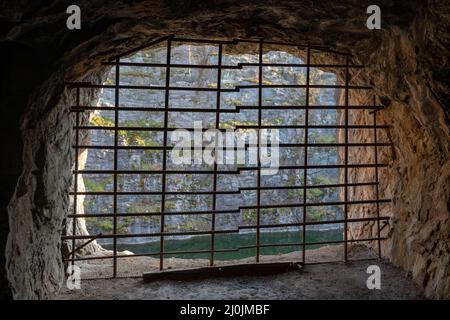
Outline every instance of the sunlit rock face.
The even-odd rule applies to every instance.
[[[352,71],[352,77],[359,82],[373,84],[378,99],[387,107],[378,114],[378,121],[392,124],[392,128],[385,133],[394,144],[393,149],[381,153],[380,160],[390,160],[391,172],[380,175],[388,184],[380,193],[393,198],[389,224],[384,230],[390,238],[383,246],[383,255],[412,274],[413,278],[424,287],[428,297],[449,297],[450,278],[449,201],[450,190],[449,137],[449,82],[448,48],[449,4],[441,1],[410,1],[400,4],[389,1],[378,1],[382,11],[382,30],[369,30],[365,27],[366,9],[362,1],[279,1],[275,4],[271,1],[204,1],[200,2],[182,1],[173,2],[138,1],[131,3],[97,1],[77,1],[82,10],[82,30],[69,32],[65,27],[65,4],[60,2],[35,1],[25,8],[17,1],[0,10],[2,51],[2,78],[1,111],[6,124],[1,126],[3,143],[7,156],[1,164],[2,184],[1,247],[6,249],[1,281],[5,296],[12,295],[16,298],[47,298],[61,287],[64,275],[61,262],[60,237],[70,202],[68,192],[71,182],[73,134],[68,109],[74,102],[74,95],[65,90],[64,81],[101,81],[107,71],[101,61],[128,48],[141,45],[159,36],[169,34],[205,38],[260,38],[290,42],[308,42],[330,46],[353,54],[353,62],[367,65],[363,72]],[[374,234],[375,227],[370,224],[351,228],[349,237]],[[367,210],[353,210],[351,216],[367,215]],[[366,97],[355,95],[350,100],[357,101]],[[372,120],[361,116],[360,123],[366,123]],[[374,192],[363,189],[357,196]],[[322,55],[323,61],[332,62],[330,57]],[[87,101],[94,98],[86,95]]]
[[[222,92],[220,98],[222,112],[219,117],[219,128],[231,130],[243,139],[249,130],[238,127],[258,124],[258,110],[244,110],[234,113],[226,113],[240,107],[258,105],[258,91],[253,88],[236,92]],[[241,206],[253,206],[256,202],[256,190],[238,191],[242,188],[256,186],[256,172],[244,171],[238,174],[218,175],[218,190],[239,193],[216,195],[216,210],[236,210]],[[218,47],[210,45],[182,45],[173,47],[171,51],[171,64],[217,64]],[[122,150],[118,152],[118,170],[161,170],[162,158],[160,151]],[[171,69],[170,80],[172,87],[210,88],[217,86],[217,70],[179,69]],[[170,91],[169,108],[216,109],[217,92]],[[165,68],[124,67],[120,69],[120,84],[140,86],[149,85],[163,86],[165,82]],[[146,90],[121,90],[119,97],[119,106],[149,108],[164,107],[164,91]],[[211,214],[191,216],[170,215],[165,218],[165,230],[170,233],[211,230]],[[165,211],[206,211],[212,208],[212,195],[168,195],[165,202]],[[212,175],[168,175],[166,190],[182,192],[191,191],[209,191],[213,189]],[[305,105],[305,90],[288,88],[266,88],[262,95],[262,104],[266,106]],[[161,196],[119,195],[118,213],[160,212]],[[118,175],[118,192],[157,191],[162,189],[161,180],[157,175]],[[169,113],[168,128],[194,128],[195,123],[201,123],[204,128],[215,128],[215,112],[202,113],[188,111]],[[164,112],[119,111],[119,126],[163,128]],[[266,67],[263,76],[264,84],[306,84],[306,68],[292,68]],[[272,108],[263,111],[261,124],[275,126],[301,125],[305,123],[305,109],[276,110]],[[121,234],[158,233],[160,229],[160,218],[123,217],[118,219],[118,227]],[[163,146],[163,132],[138,131],[119,131],[119,146]],[[303,207],[262,210],[260,223],[264,225],[298,223],[303,221]],[[242,226],[256,225],[256,209],[216,216],[215,230],[237,230]],[[223,70],[221,76],[221,88],[227,88],[258,83],[258,67],[247,67],[240,70]],[[80,162],[86,170],[99,170],[111,168],[114,157],[113,150],[89,149],[81,152]],[[291,170],[280,170],[272,175],[264,175],[261,179],[262,186],[289,186],[302,185],[304,169]],[[303,203],[303,190],[268,190],[262,191],[262,205]],[[91,214],[111,212],[113,198],[106,196],[89,195],[77,200],[78,213],[86,212]],[[84,176],[78,180],[78,191],[113,191],[113,175],[98,174]],[[338,153],[335,147],[310,148],[307,162],[311,165],[338,165]],[[167,49],[163,46],[154,48],[150,47],[127,58],[123,62],[144,63],[165,63]],[[341,206],[335,205],[321,208],[309,208],[307,215],[307,221],[342,220],[343,214]],[[234,45],[224,46],[223,65],[235,66],[239,63],[258,63],[258,45],[247,54],[227,53]],[[277,166],[303,165],[305,155],[303,148],[280,148]],[[310,169],[308,176],[308,184],[337,184],[339,168],[326,170]],[[336,105],[337,90],[333,88],[311,89],[309,102],[313,105]],[[309,112],[309,123],[313,125],[336,125],[338,121],[337,110],[322,109]],[[81,145],[108,146],[115,144],[113,131],[100,130],[85,130],[91,136]],[[110,234],[113,227],[113,218],[88,218],[85,223],[90,234]],[[267,50],[263,56],[263,61],[269,63],[304,64],[300,58],[286,52]],[[307,192],[307,202],[339,202],[338,188],[330,188]],[[305,129],[278,129],[278,136],[281,143],[302,144],[305,140]],[[336,129],[313,129],[309,134],[309,143],[336,143]],[[323,85],[336,85],[336,75],[314,68],[310,68],[310,83]],[[90,125],[114,126],[114,111],[95,111],[90,117]],[[211,170],[209,165],[176,165],[169,151],[167,165],[169,170]],[[102,107],[115,106],[114,89],[104,89],[99,95],[98,105]],[[234,152],[224,150],[229,164],[219,164],[220,171],[237,171]],[[147,237],[128,237],[117,239],[118,244],[144,243],[160,239]],[[341,224],[308,226],[310,230],[318,231],[343,228]],[[115,67],[108,74],[105,84],[113,84],[115,80]],[[286,227],[275,230],[280,231],[300,231],[300,227]],[[97,239],[100,244],[112,244],[112,239]],[[168,139],[169,146],[176,143],[170,131]],[[246,152],[248,158],[244,166],[255,166]],[[226,142],[224,134],[221,145],[232,142],[234,146],[237,140]],[[253,230],[242,230],[247,233]]]

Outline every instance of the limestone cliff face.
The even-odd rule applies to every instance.
[[[161,170],[162,154],[158,151],[121,150],[118,154],[118,170]],[[175,64],[190,64],[200,62],[213,65],[217,63],[217,47],[206,45],[184,45],[172,47],[171,62]],[[217,97],[216,93],[205,92],[171,91],[169,108],[191,108],[215,110]],[[133,85],[164,84],[166,75],[159,68],[121,67],[120,85]],[[166,189],[170,191],[212,191],[212,175],[200,175],[184,174],[168,176]],[[200,72],[188,69],[174,69],[171,73],[171,85],[178,87],[188,86],[203,87],[216,86],[217,72]],[[164,104],[164,96],[159,91],[139,90],[121,90],[118,104],[125,108],[133,106],[150,108]],[[212,209],[212,195],[168,195],[165,211],[195,211]],[[148,212],[161,212],[160,196],[124,195],[119,197],[118,212],[125,213]],[[118,175],[118,192],[161,191],[161,179],[156,175]],[[170,215],[165,217],[166,231],[203,231],[211,229],[211,215],[192,216]],[[264,89],[262,103],[266,106],[291,105],[303,105],[305,101],[305,90],[282,88]],[[264,84],[306,84],[306,68],[275,68],[264,68]],[[118,219],[118,229],[120,234],[157,233],[160,229],[159,217],[123,217]],[[164,120],[163,112],[147,112],[119,111],[119,126],[136,127],[147,126],[162,127]],[[173,112],[169,115],[168,128],[194,128],[194,121],[201,122],[204,128],[215,127],[215,113]],[[111,168],[114,156],[113,150],[87,149],[81,152],[79,161],[80,169],[101,170]],[[263,124],[285,126],[305,123],[305,110],[272,110],[264,110],[262,117]],[[297,223],[303,221],[303,207],[263,210],[260,224],[278,224]],[[163,136],[161,132],[119,131],[119,145],[136,146],[163,145]],[[216,194],[216,210],[236,210],[240,206],[256,204],[256,191],[249,190],[234,194]],[[243,134],[245,130],[235,128],[239,125],[257,125],[257,110],[249,110],[235,113],[222,113],[219,118],[219,127]],[[77,213],[87,213],[91,214],[111,212],[112,196],[80,195],[77,199]],[[216,217],[216,230],[233,230],[240,226],[256,224],[256,210],[241,210],[243,212]],[[223,71],[221,82],[223,87],[233,88],[238,85],[251,85],[258,81],[258,68],[248,67],[241,70]],[[254,187],[256,183],[256,173],[243,171],[239,174],[219,175],[219,191],[237,191],[243,187]],[[258,105],[257,90],[243,90],[239,92],[225,92],[221,94],[221,110],[232,110],[241,105]],[[293,170],[279,170],[276,174],[261,177],[262,186],[282,186],[303,185],[303,169]],[[113,175],[79,175],[78,191],[105,192],[113,190]],[[262,190],[262,204],[283,204],[303,202],[302,190]],[[113,226],[113,218],[78,219],[78,234],[111,234]],[[311,165],[338,165],[338,148],[310,148],[307,162]],[[341,220],[343,215],[341,205],[310,208],[307,213],[307,221]],[[82,130],[83,141],[79,145],[108,146],[113,145],[113,131],[101,130]],[[278,166],[302,165],[304,160],[304,148],[280,148]],[[338,169],[320,170],[308,170],[308,185],[338,183]],[[166,48],[155,47],[139,52],[125,60],[134,62],[161,62],[165,60]],[[307,191],[307,202],[338,202],[338,187]],[[336,89],[329,88],[310,92],[310,103],[316,105],[336,105]],[[309,112],[309,124],[338,124],[337,110],[325,110]],[[309,142],[314,143],[336,143],[336,129],[314,129],[309,132]],[[265,62],[303,64],[299,57],[280,51],[267,51],[263,58]],[[303,143],[305,131],[301,129],[278,129],[280,143]],[[328,85],[336,85],[336,75],[311,67],[310,74],[310,83]],[[114,112],[108,111],[95,111],[90,116],[90,125],[114,126]],[[242,62],[257,62],[258,54],[224,54],[223,58],[225,65],[236,65]],[[106,107],[114,106],[115,101],[114,92],[108,89],[99,94],[99,105]],[[195,166],[175,165],[169,152],[167,165],[170,170],[211,170],[205,165]],[[159,241],[159,237],[129,238],[118,238],[118,244]],[[312,230],[342,229],[342,224],[308,226]],[[115,71],[114,67],[107,76],[106,83],[115,83]],[[93,243],[78,253],[83,254],[100,248]],[[218,166],[225,171],[236,170],[236,164]],[[113,240],[107,238],[96,241],[102,244],[111,244]],[[67,233],[71,235],[72,221],[68,220]],[[175,144],[169,133],[168,144]],[[287,227],[275,229],[279,231],[293,229]]]
[[[34,1],[25,7],[22,2],[10,3],[0,10],[1,29],[2,75],[1,110],[5,125],[1,127],[2,144],[10,157],[1,163],[2,185],[1,243],[3,249],[9,231],[5,257],[1,257],[6,266],[1,278],[3,291],[9,285],[15,298],[46,298],[57,290],[63,279],[59,240],[69,204],[68,192],[73,161],[71,124],[68,115],[68,106],[74,103],[74,95],[65,90],[64,81],[85,81],[102,76],[106,68],[99,63],[116,53],[142,44],[158,36],[172,33],[186,36],[216,38],[258,38],[291,42],[309,42],[331,46],[354,54],[353,61],[367,65],[363,72],[352,72],[354,80],[373,84],[378,98],[387,107],[378,114],[380,123],[391,123],[392,127],[387,134],[395,146],[381,156],[391,160],[392,174],[384,177],[390,184],[380,192],[393,196],[392,218],[385,230],[391,239],[383,248],[384,255],[409,272],[423,286],[430,297],[450,298],[449,209],[450,184],[449,151],[449,22],[450,5],[444,1],[378,1],[382,11],[382,30],[372,31],[365,28],[366,4],[359,1],[258,1],[167,1],[78,1],[83,13],[82,31],[68,31],[65,27],[65,8],[71,3]],[[374,231],[373,226],[368,225],[351,229],[350,236]],[[368,210],[352,212],[356,216],[367,214]],[[361,117],[361,124],[371,120]]]

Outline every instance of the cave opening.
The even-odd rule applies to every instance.
[[[387,224],[390,200],[384,187],[379,186],[388,164],[379,159],[380,149],[392,146],[386,137],[387,123],[377,123],[377,112],[383,108],[378,104],[370,86],[350,77],[350,70],[360,70],[364,66],[353,63],[350,55],[323,47],[252,40],[199,40],[169,36],[111,58],[103,63],[111,68],[101,83],[69,83],[76,96],[71,112],[74,134],[75,163],[70,208],[63,236],[63,254],[66,264],[79,265],[84,278],[138,276],[150,271],[219,265],[281,261],[289,262],[312,263],[381,257],[381,242],[386,238],[383,229]],[[177,164],[174,150],[181,131],[194,141],[182,150],[188,160]],[[261,156],[263,146],[269,146],[270,169],[268,173]],[[376,251],[351,251],[348,247],[365,242]],[[204,163],[208,153],[214,159],[213,163]],[[262,139],[266,134],[273,138],[264,144]],[[200,152],[200,162],[196,162],[196,146]],[[351,101],[352,94],[358,96],[358,101]],[[197,135],[206,140],[194,142]],[[240,150],[243,163],[237,163]],[[362,234],[350,235],[355,229]]]
[[[83,19],[81,30],[67,30],[64,7],[61,3],[36,0],[31,7],[19,2],[9,4],[0,10],[2,25],[1,41],[2,115],[2,149],[6,155],[1,162],[2,179],[1,252],[0,288],[2,297],[21,299],[42,299],[54,297],[65,285],[63,258],[71,257],[71,240],[60,241],[64,228],[68,226],[70,236],[70,185],[73,181],[74,149],[74,118],[70,106],[76,105],[76,89],[65,86],[65,82],[105,83],[104,74],[114,61],[109,59],[116,54],[145,44],[164,35],[175,34],[186,37],[225,39],[240,38],[263,38],[269,41],[316,44],[352,54],[352,62],[365,68],[350,68],[349,73],[352,81],[373,86],[376,102],[385,108],[376,112],[378,124],[391,126],[386,130],[379,130],[379,141],[392,141],[392,147],[379,148],[379,163],[389,163],[389,168],[380,168],[379,199],[392,198],[391,205],[380,206],[380,216],[390,216],[381,226],[382,234],[381,248],[383,275],[396,266],[403,273],[387,282],[379,295],[373,291],[364,296],[369,298],[411,297],[412,288],[402,281],[409,276],[428,298],[448,298],[450,293],[450,238],[449,199],[450,195],[449,130],[449,41],[448,37],[449,5],[441,1],[378,1],[382,14],[382,29],[367,30],[367,3],[343,1],[261,1],[256,4],[250,1],[176,1],[110,1],[107,6],[103,1],[78,1]],[[334,268],[304,266],[311,272],[336,282],[335,288],[302,287],[307,277],[284,278],[270,286],[273,291],[262,290],[257,297],[280,297],[276,292],[283,292],[283,298],[334,298],[338,296],[361,298],[357,285],[365,283],[365,270],[351,268],[364,265],[354,262],[340,269],[338,278]],[[377,223],[348,223],[347,238],[377,237]],[[372,97],[351,89],[348,97],[352,104],[373,105]],[[211,290],[190,287],[186,290],[179,286],[175,289],[193,298],[210,297]],[[349,188],[350,199],[373,197],[374,187]],[[348,206],[350,219],[368,217],[368,204]],[[352,109],[351,114],[357,124],[366,125],[372,123],[373,114]],[[372,153],[358,152],[358,148],[349,148],[349,159],[354,156],[368,164],[374,161]],[[96,90],[81,89],[80,105],[89,105],[95,100]],[[158,286],[150,286],[140,297],[166,297]],[[345,78],[345,68],[332,68],[324,71],[334,73],[341,84]],[[320,54],[317,63],[335,64],[331,55]],[[357,176],[367,178],[374,173],[367,168]],[[366,243],[378,253],[377,240]],[[219,300],[225,297],[242,298],[237,294],[216,296]],[[370,138],[359,132],[354,135],[368,142]],[[77,239],[75,248],[85,243],[87,239]],[[89,252],[91,243],[76,253]],[[95,297],[99,294],[96,284],[91,287]],[[338,111],[339,123],[343,123],[344,115]],[[356,285],[348,290],[342,289],[351,282]],[[355,169],[349,167],[349,177],[353,177]],[[342,259],[344,250],[340,250],[337,259]],[[356,272],[345,277],[345,270]],[[112,265],[106,269],[112,275]],[[251,285],[260,286],[257,279]],[[112,286],[114,280],[104,282]]]

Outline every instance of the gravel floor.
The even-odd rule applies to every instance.
[[[254,299],[423,299],[421,290],[404,272],[385,261],[372,260],[370,261],[357,261],[345,263],[330,263],[306,265],[301,271],[294,271],[271,276],[253,277],[222,278],[193,281],[160,281],[149,283],[145,283],[139,278],[82,280],[80,290],[63,289],[56,299],[184,299],[192,300],[201,299],[239,299],[243,300]],[[366,286],[367,275],[367,266],[377,264],[381,269],[381,290],[369,290]],[[312,255],[317,257],[329,248],[317,252]],[[362,254],[358,248],[359,256],[368,254]]]

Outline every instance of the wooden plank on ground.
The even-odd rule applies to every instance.
[[[254,276],[260,276],[276,274],[296,270],[302,270],[302,262],[271,262],[269,263],[252,263],[232,265],[222,266],[217,266],[170,270],[165,270],[154,272],[144,273],[143,278],[144,282],[148,282],[162,280],[177,280],[186,281],[218,277]]]

